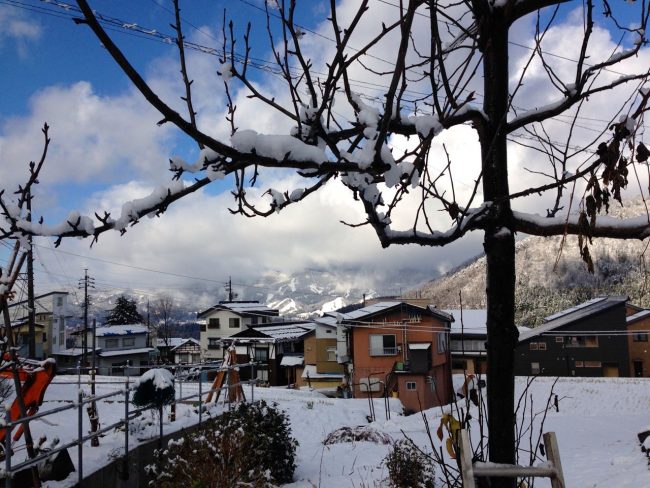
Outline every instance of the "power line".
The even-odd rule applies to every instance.
[[[77,257],[87,259],[104,263],[136,270],[160,274],[175,277],[208,282],[222,285],[227,280],[219,280],[208,278],[177,273],[155,269],[121,263],[100,258],[92,257],[87,255],[83,255],[44,246],[35,245],[56,253],[60,253]],[[259,289],[267,289],[269,288],[259,285],[252,285],[240,283],[235,283],[233,285]]]
[[[95,11],[98,21],[110,30],[126,34],[137,34],[137,38],[149,38],[165,44],[175,44],[175,36],[162,33],[157,30],[140,26],[136,23],[121,20]],[[277,66],[260,58],[248,56],[249,66],[279,76],[284,74]],[[81,13],[77,7],[54,1],[49,2],[49,4],[65,10],[65,12],[54,16],[65,19],[73,19]],[[53,12],[54,10],[28,4],[15,0],[0,0],[0,3],[41,13]],[[219,49],[188,41],[184,41],[184,46],[188,49],[215,56],[219,53]],[[385,85],[364,80],[358,80],[350,78],[351,85],[361,88],[379,91],[387,89]],[[299,28],[331,42],[336,42],[336,40],[315,31],[299,24],[294,24]],[[564,123],[569,123],[557,119],[556,117],[567,117],[607,123],[611,121],[561,114],[551,119]],[[579,61],[552,52],[542,51],[543,54],[575,63]],[[418,96],[432,97],[432,94],[409,89],[403,92]],[[238,0],[242,3],[258,11],[265,12],[264,9],[245,0]],[[214,39],[214,37],[187,21],[182,20],[198,32]],[[365,55],[393,65],[394,63],[385,59],[369,54]],[[510,41],[513,45],[534,51],[534,48]],[[243,62],[246,56],[235,54],[236,59],[232,61]],[[361,95],[375,101],[383,102],[383,98]],[[596,132],[600,131],[590,127],[578,126],[584,129]],[[324,76],[327,74],[313,70],[309,73]],[[396,4],[381,0],[383,3],[400,8]],[[606,69],[605,70],[622,76],[622,73]],[[485,96],[475,91],[475,96],[482,98]],[[413,104],[415,101],[401,100],[407,104]],[[299,77],[301,72],[297,71],[293,78]],[[271,12],[269,15],[280,18],[277,14]],[[525,111],[531,110],[520,107],[513,107]],[[452,26],[449,22],[441,21],[441,22]],[[465,89],[463,91],[469,92],[473,90]],[[288,67],[290,71],[296,69]],[[591,66],[585,62],[585,66]]]

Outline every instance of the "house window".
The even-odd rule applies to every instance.
[[[545,350],[547,349],[547,345],[546,342],[539,342],[538,345],[538,349],[541,350]]]
[[[536,375],[540,373],[540,363],[538,362],[531,362],[531,373],[532,375]]]
[[[220,322],[219,318],[210,318],[208,322],[208,328],[211,329],[219,329],[220,327]]]
[[[63,298],[61,297],[57,297],[57,301],[56,302],[58,307],[61,307],[63,304]]]
[[[220,349],[220,347],[219,338],[209,338],[208,341],[208,349]]]
[[[370,342],[370,356],[388,356],[397,354],[396,335],[394,334],[370,334],[369,338]]]
[[[332,362],[337,360],[336,357],[336,347],[327,347],[326,352],[327,350],[327,361],[328,361]]]
[[[268,349],[264,348],[255,348],[255,361],[266,362],[268,361]]]
[[[240,326],[240,319],[238,318],[231,318],[233,317],[229,318],[229,328],[239,328]]]
[[[258,318],[257,316],[253,316],[252,318],[251,316],[251,325],[257,325],[258,323]]]
[[[439,353],[443,353],[447,351],[447,334],[445,333],[441,332],[437,333],[437,352]]]
[[[131,337],[125,337],[127,338],[123,338],[123,347],[133,347],[135,344],[135,338]]]
[[[43,342],[47,342],[47,333],[45,332],[43,332],[42,337]]]
[[[601,366],[601,362],[599,361],[584,361],[584,367],[587,368],[600,368]]]
[[[206,332],[206,325],[207,324],[204,323],[200,324],[200,332]]]
[[[638,333],[634,333],[633,336],[633,342],[648,342],[648,334],[644,332],[640,332]]]
[[[114,348],[118,348],[118,339],[106,339],[105,343],[105,347],[108,349]]]
[[[576,368],[580,368],[584,367],[584,365],[583,361],[575,361],[575,366]]]
[[[555,340],[556,343],[562,343],[564,342],[564,338],[562,337],[556,337]]]
[[[414,391],[417,389],[416,384],[416,382],[406,382],[406,389],[409,391]]]
[[[594,348],[598,347],[598,336],[571,336],[567,338],[567,342],[566,347],[585,348]]]
[[[529,345],[529,349],[532,350],[538,350],[538,343],[534,342],[531,342]]]
[[[334,332],[330,329],[326,329],[325,332],[327,334],[331,334]]]

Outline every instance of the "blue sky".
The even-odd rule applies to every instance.
[[[35,204],[35,212],[51,223],[61,221],[72,209],[91,214],[100,208],[117,212],[125,201],[146,195],[153,187],[169,181],[168,158],[176,155],[191,161],[198,154],[194,145],[171,127],[154,125],[160,117],[137,94],[86,26],[73,24],[74,10],[66,10],[54,2],[3,0],[0,4],[0,21],[5,27],[0,34],[0,52],[3,75],[0,79],[0,177],[4,187],[15,188],[29,160],[39,158],[42,145],[39,129],[45,121],[51,126],[52,145]],[[218,280],[236,277],[239,282],[252,283],[268,270],[295,271],[306,268],[359,266],[374,269],[415,268],[429,270],[432,276],[464,261],[481,251],[481,235],[472,235],[451,248],[432,249],[409,246],[383,250],[369,228],[351,230],[339,221],[362,222],[363,211],[347,190],[335,184],[295,208],[261,221],[231,216],[226,208],[233,203],[228,179],[190,197],[161,218],[139,224],[124,236],[107,235],[90,251],[88,242],[66,241],[59,256],[49,250],[52,241],[41,240],[43,265],[39,270],[45,287],[71,287],[86,266],[119,288],[134,282],[153,293],[157,286],[176,286],[176,281],[162,282],[160,276],[79,257],[88,255],[96,259]],[[182,111],[176,48],[121,25],[136,24],[140,28],[171,35],[171,2],[160,0],[94,0],[89,4],[114,24],[113,38],[162,97]],[[252,21],[253,56],[263,58],[269,55],[261,0],[187,0],[181,3],[185,34],[190,41],[209,47],[220,47],[224,6],[235,24],[240,50],[246,22]],[[194,78],[200,121],[207,131],[228,141],[223,114],[223,84],[217,75],[215,57],[189,51],[190,75]],[[304,43],[320,68],[332,51],[325,20],[325,1],[300,2],[299,22],[309,30]],[[440,138],[464,166],[456,172],[458,192],[470,192],[473,185],[477,147],[470,128]],[[265,133],[288,133],[289,123],[266,108],[249,104],[242,89],[235,88],[241,125]],[[559,27],[548,35],[548,51],[570,57],[582,24],[574,11],[582,2],[571,2],[561,10]],[[520,148],[513,148],[514,187],[529,185],[535,178],[523,168],[539,170],[535,158]],[[548,103],[555,96],[536,71],[521,92],[521,104]],[[280,172],[267,172],[262,179],[259,194],[271,187],[290,191],[300,185],[300,178]],[[370,36],[383,17],[396,14],[391,2],[376,1],[360,36]],[[253,69],[253,79],[272,94],[285,97],[277,78]],[[532,18],[515,25],[510,40],[527,43],[533,28]],[[615,41],[605,29],[594,35],[595,53],[615,49]],[[516,70],[529,51],[512,46],[511,65]],[[349,16],[357,2],[340,1],[341,17]],[[543,211],[544,200],[533,200],[524,210]],[[360,83],[373,80],[358,69],[351,74]],[[384,45],[377,54],[389,60],[396,54]],[[591,114],[595,119],[605,117],[597,107]],[[406,147],[408,142],[395,139],[395,148]],[[562,125],[548,129],[562,135]],[[381,96],[366,86],[366,95]],[[602,123],[584,120],[594,128]],[[386,293],[397,292],[384,283]],[[622,20],[632,22],[625,10]]]

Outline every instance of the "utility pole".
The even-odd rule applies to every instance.
[[[81,279],[79,283],[79,288],[84,288],[84,314],[83,316],[84,324],[82,340],[82,368],[85,368],[87,363],[88,343],[88,311],[89,303],[88,288],[94,288],[94,279],[88,276],[88,268],[85,268],[84,278]]]
[[[34,292],[33,248],[33,238],[31,234],[28,237],[27,267],[28,301],[28,357],[31,359],[36,359],[35,308]],[[27,221],[31,222],[32,218],[31,211],[31,193],[28,191],[26,204],[27,206]]]
[[[237,298],[237,294],[233,292],[232,281],[230,276],[229,275],[229,280],[226,284],[225,286],[228,293],[228,301],[231,302],[236,298]]]

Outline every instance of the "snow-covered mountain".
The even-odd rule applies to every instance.
[[[563,309],[570,307],[594,297],[607,294],[628,295],[631,303],[650,308],[649,284],[644,254],[648,243],[634,240],[595,239],[590,247],[595,269],[593,274],[589,273],[585,264],[580,257],[577,236],[557,237],[530,237],[523,239],[516,244],[516,321],[522,325],[535,325],[540,323],[542,318]],[[459,308],[461,304],[466,308],[485,308],[485,281],[486,259],[482,256],[416,289],[422,296],[428,297],[440,308]]]

